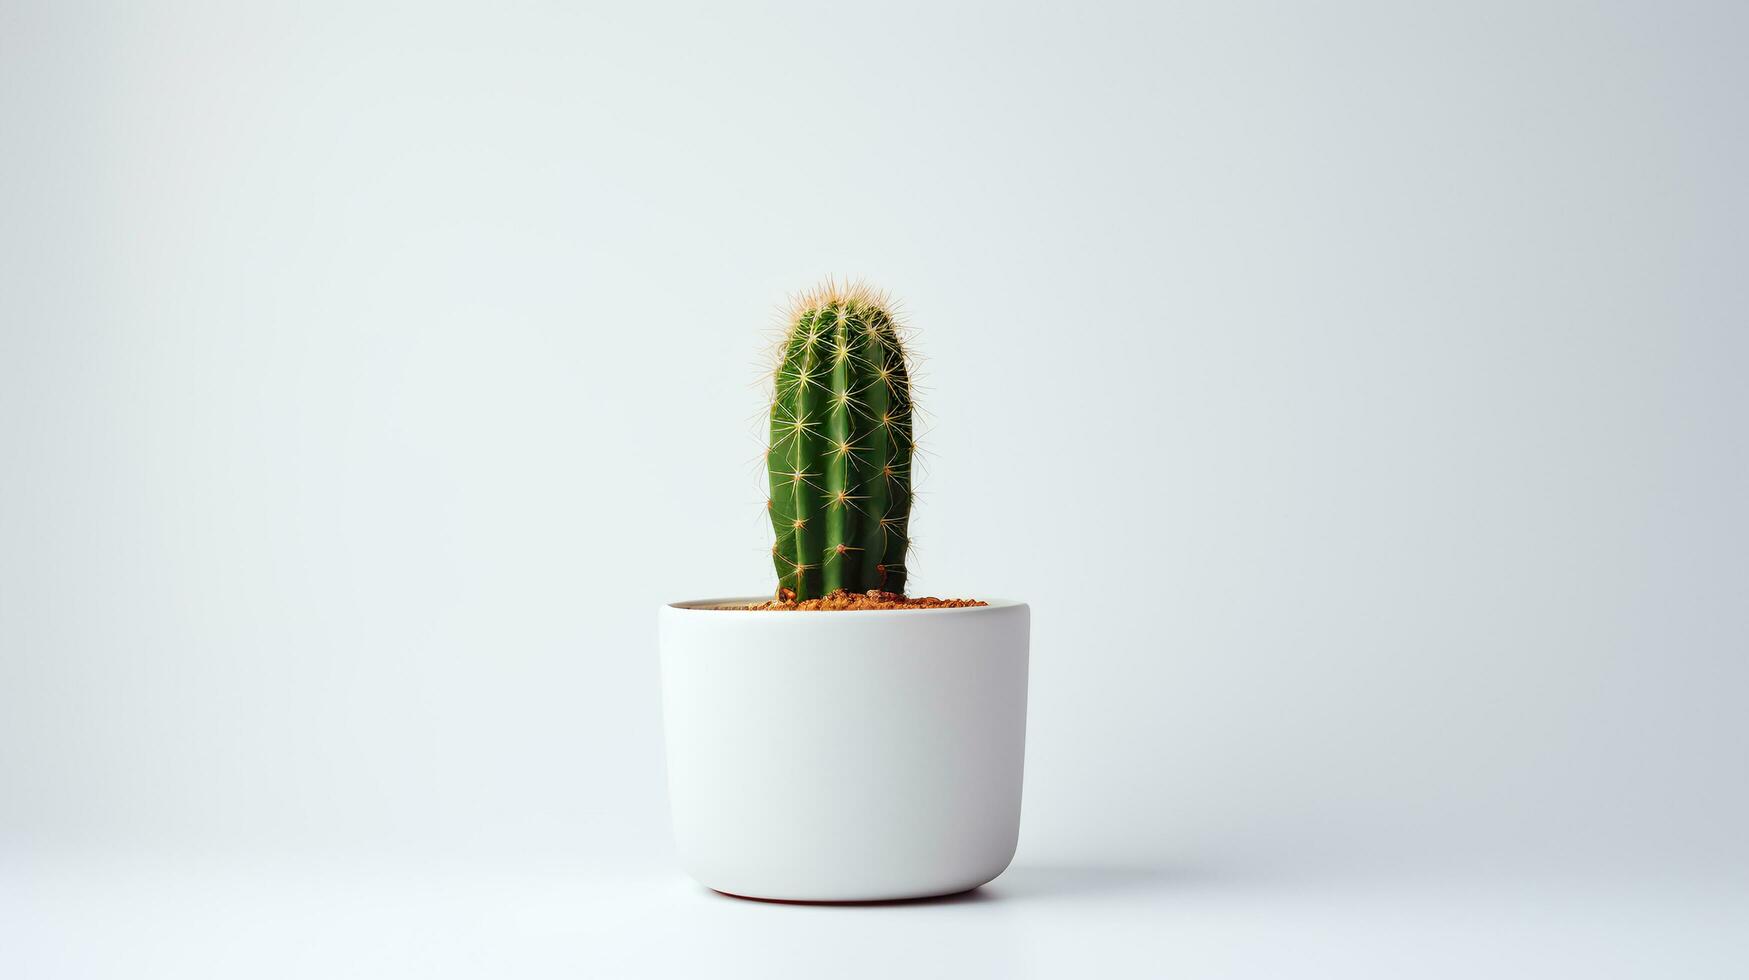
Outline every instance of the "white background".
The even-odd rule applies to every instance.
[[[0,5],[0,973],[15,975],[888,975],[1435,974],[1742,975],[1749,904],[1749,517],[1749,268],[1749,13],[1728,4],[954,5],[105,5]],[[873,909],[760,906],[713,897],[678,876],[667,837],[653,615],[662,601],[768,590],[758,387],[773,307],[823,275],[864,276],[902,297],[917,336],[928,413],[914,592],[1023,598],[1035,608],[1026,819],[1014,871],[969,899]]]

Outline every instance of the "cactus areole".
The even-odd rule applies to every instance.
[[[913,395],[900,327],[885,296],[865,286],[827,283],[796,298],[787,314],[771,407],[767,464],[769,479],[768,507],[775,535],[772,552],[780,596],[791,591],[797,600],[815,599],[836,591],[905,593],[913,447]]]

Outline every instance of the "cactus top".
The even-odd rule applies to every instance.
[[[772,552],[780,592],[791,589],[799,601],[817,598],[837,590],[905,592],[913,449],[912,392],[901,328],[884,296],[862,284],[843,286],[829,282],[796,298],[787,315],[770,414],[770,440],[766,454],[770,493],[767,505],[776,537]]]

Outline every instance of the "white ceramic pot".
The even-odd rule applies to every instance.
[[[1009,600],[960,609],[784,612],[711,609],[747,599],[678,603],[660,610],[660,637],[670,795],[680,861],[691,876],[712,889],[740,896],[798,901],[871,901],[949,894],[976,887],[1000,875],[1014,855],[1020,818],[1028,664],[1029,608]]]

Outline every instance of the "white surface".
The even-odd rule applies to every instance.
[[[854,937],[864,958],[1188,955],[1215,973],[1338,960],[1478,965],[1504,942],[1520,975],[1547,976],[1537,951],[1662,977],[1723,948],[1709,896],[1749,869],[1749,656],[1748,384],[1749,230],[1749,6],[1737,3],[615,5],[10,3],[0,4],[0,854],[9,862],[89,861],[21,900],[0,963],[99,962],[114,976],[148,954],[295,968],[358,956],[508,956],[549,972],[597,947],[659,963],[707,957],[662,911],[787,924],[779,932],[717,933],[724,970],[829,940],[817,923],[911,922],[912,949],[878,926]],[[760,461],[759,334],[782,295],[828,273],[867,276],[904,299],[925,361],[917,590],[1026,597],[1034,610],[1027,785],[1018,867],[1203,868],[1239,875],[1235,890],[1080,892],[860,918],[704,905],[675,871],[667,825],[652,607],[677,596],[764,591],[770,574]],[[613,889],[563,877],[531,907],[518,885],[421,883],[427,862],[584,869],[623,859],[654,893],[645,928],[615,928]],[[148,864],[158,852],[241,855],[215,881]],[[255,853],[300,855],[288,876],[252,874]],[[1257,897],[1242,870],[1309,885]],[[1387,884],[1344,893],[1325,869]],[[1452,894],[1431,886],[1456,867],[1474,886]],[[300,859],[342,870],[301,883]]]
[[[1008,866],[1018,842],[1025,743],[1030,609],[1025,604],[991,598],[987,606],[936,610],[849,611],[821,614],[688,608],[696,603],[665,604],[659,612],[668,784],[680,864],[703,885],[741,897],[821,901],[900,899],[960,892],[988,882]]]
[[[12,977],[651,977],[800,978],[1317,977],[1370,978],[1581,977],[1740,978],[1746,954],[1746,895],[1688,882],[1526,878],[1519,874],[1371,879],[1341,874],[1282,879],[1211,868],[1110,868],[1016,865],[994,883],[960,898],[881,906],[806,906],[755,902],[719,896],[677,874],[582,866],[463,865],[441,862],[313,862],[257,857],[234,863],[139,858],[72,858],[0,879],[0,931]]]

